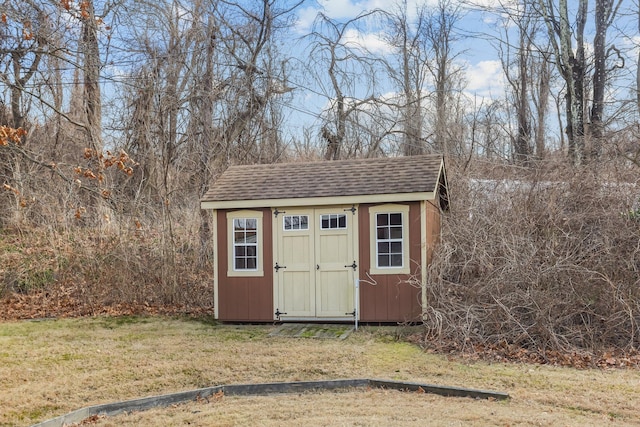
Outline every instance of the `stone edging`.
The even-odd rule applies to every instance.
[[[350,388],[379,388],[394,389],[404,391],[418,391],[446,396],[502,400],[510,398],[508,394],[500,392],[406,382],[370,379],[343,379],[341,380],[314,381],[271,383],[228,385],[223,385],[175,393],[85,407],[55,418],[50,419],[34,425],[31,427],[62,427],[69,424],[78,423],[95,415],[113,416],[127,412],[142,411],[158,407],[164,407],[208,397],[220,392],[228,396],[239,396],[264,395],[282,393],[295,393],[316,390],[330,390]]]

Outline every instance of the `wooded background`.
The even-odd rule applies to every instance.
[[[209,215],[199,210],[199,200],[209,185],[228,165],[432,153],[445,154],[451,191],[451,210],[445,215],[442,243],[430,275],[425,337],[463,350],[477,344],[512,345],[539,351],[606,348],[636,349],[640,337],[639,251],[640,238],[638,194],[640,83],[640,6],[619,0],[520,0],[483,10],[497,21],[494,34],[472,34],[459,27],[466,13],[480,7],[448,0],[416,7],[405,0],[341,21],[319,13],[309,34],[292,36],[297,14],[305,2],[288,0],[234,1],[225,0],[3,0],[0,7],[0,293],[6,303],[4,317],[95,314],[105,312],[160,310],[207,313],[213,304]],[[507,84],[505,93],[492,98],[469,96],[460,57],[465,39],[482,36],[490,40],[501,63]],[[393,54],[379,54],[354,43],[349,34],[374,23],[385,30],[380,34]],[[326,106],[309,126],[291,128],[298,120],[295,111],[310,114],[293,101],[302,92],[325,99]]]

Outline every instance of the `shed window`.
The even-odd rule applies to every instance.
[[[378,213],[376,216],[376,230],[377,240],[376,244],[377,250],[377,265],[379,268],[392,267],[403,267],[403,236],[402,213]]]
[[[304,230],[308,230],[309,219],[308,215],[285,215],[283,223],[283,229],[286,231]]]
[[[322,230],[341,229],[346,229],[347,225],[346,223],[347,219],[346,218],[346,214],[324,214],[320,216],[320,224]]]
[[[257,219],[253,218],[238,218],[234,220],[234,270],[249,270],[253,271],[257,270]]]
[[[262,212],[245,210],[246,211],[235,211],[227,213],[228,229],[228,245],[229,251],[227,276],[264,276],[262,257],[263,248],[262,241]]]
[[[409,205],[389,204],[387,205],[373,206],[369,208],[370,216],[371,243],[370,250],[370,269],[373,274],[410,274],[409,257]]]

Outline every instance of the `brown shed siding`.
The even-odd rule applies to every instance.
[[[218,266],[218,293],[219,319],[225,321],[255,321],[260,322],[273,320],[273,286],[272,223],[272,214],[270,208],[258,209],[264,212],[262,229],[264,277],[228,277],[227,272],[228,261],[227,238],[228,227],[226,215],[230,210],[217,210]]]
[[[396,322],[415,321],[420,319],[421,312],[420,301],[420,288],[407,283],[410,276],[405,274],[392,275],[369,275],[378,284],[374,285],[361,281],[360,288],[360,320],[364,322]],[[410,206],[409,215],[409,253],[411,265],[411,271],[415,273],[416,278],[420,278],[419,267],[421,256],[421,243],[420,202],[405,203]],[[368,281],[367,274],[370,270],[370,226],[369,207],[377,205],[367,204],[361,204],[359,211],[359,241],[360,277]]]
[[[425,214],[426,218],[427,242],[427,265],[431,264],[434,251],[440,241],[441,221],[441,211],[434,201],[426,201],[426,210]]]

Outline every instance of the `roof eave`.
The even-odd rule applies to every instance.
[[[267,199],[245,200],[209,201],[202,200],[201,204],[201,209],[239,209],[273,207],[294,206],[319,206],[342,205],[369,203],[391,203],[430,200],[434,200],[438,194],[437,187],[435,191],[425,192],[382,194],[365,195],[343,196],[319,197],[293,198]]]

